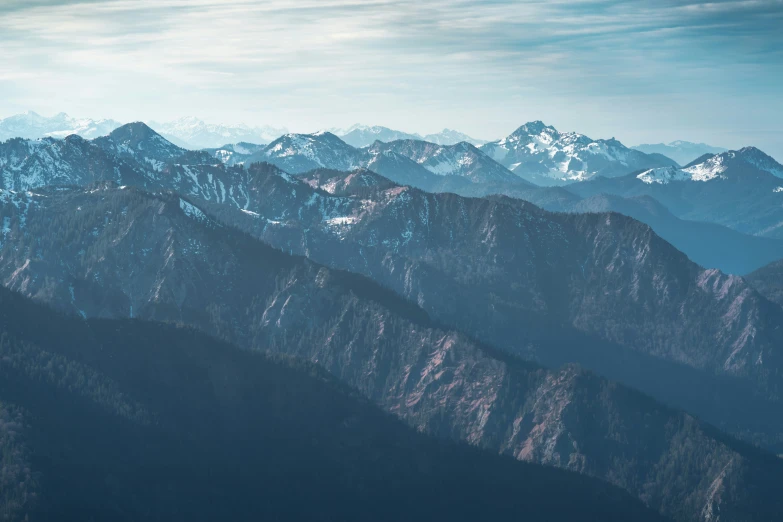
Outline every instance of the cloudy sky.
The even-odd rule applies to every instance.
[[[541,119],[563,130],[576,130],[596,138],[615,136],[628,144],[686,139],[733,147],[754,143],[783,160],[783,0],[719,0],[707,3],[688,0],[264,0],[1,0],[0,13],[0,118],[30,109],[48,115],[63,111],[75,116],[158,121],[193,115],[212,122],[282,125],[299,132],[358,123],[379,124],[414,132],[433,132],[449,126],[486,140],[504,136],[527,120]]]

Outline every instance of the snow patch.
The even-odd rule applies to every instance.
[[[210,219],[203,212],[195,206],[188,202],[180,198],[180,207],[187,216],[202,222],[208,221]]]

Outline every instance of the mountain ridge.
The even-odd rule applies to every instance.
[[[586,180],[598,176],[606,176],[613,177],[623,175],[647,166],[651,167],[673,165],[675,161],[659,156],[651,156],[626,147],[613,138],[609,139],[593,140],[584,135],[572,132],[562,133],[540,121],[532,121],[521,126],[507,137],[481,146],[481,150],[519,176],[533,183],[546,186],[561,185]]]
[[[702,510],[719,503],[725,520],[745,520],[747,515],[762,520],[763,509],[776,509],[766,489],[754,489],[753,498],[728,487],[713,495],[709,486],[724,470],[733,483],[747,473],[783,473],[776,458],[720,435],[693,418],[661,405],[647,397],[572,366],[549,371],[510,356],[487,350],[459,332],[438,329],[427,318],[372,281],[275,250],[218,223],[196,205],[176,194],[149,194],[137,188],[110,186],[43,190],[37,195],[18,195],[31,204],[5,204],[1,207],[13,237],[4,236],[2,273],[5,284],[32,297],[90,317],[136,317],[196,324],[209,332],[247,348],[264,348],[315,362],[415,428],[448,439],[460,440],[520,459],[550,464],[608,479],[678,520],[694,520]],[[686,449],[681,440],[696,441],[700,457],[682,460],[675,456]],[[38,237],[37,257],[17,248],[11,263],[12,245],[32,245],[26,238]],[[674,476],[684,480],[679,495],[671,496],[665,490]],[[635,454],[626,466],[607,456]],[[262,187],[272,182],[292,184],[281,178],[255,181]],[[655,431],[643,428],[655,418]],[[668,471],[656,467],[666,461]],[[629,420],[617,424],[617,415]]]

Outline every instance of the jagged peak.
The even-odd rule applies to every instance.
[[[535,120],[526,123],[518,128],[513,134],[516,135],[522,134],[531,135],[539,135],[545,131],[549,131],[552,133],[557,133],[557,130],[552,126],[546,125],[543,121],[539,120]]]

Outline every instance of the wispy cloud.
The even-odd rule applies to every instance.
[[[597,134],[622,131],[628,141],[648,140],[652,136],[708,139],[720,132],[751,130],[775,126],[783,117],[779,96],[783,71],[783,0],[760,0],[699,2],[684,0],[557,0],[551,1],[469,0],[270,0],[263,2],[244,0],[10,0],[0,13],[0,45],[4,59],[0,67],[0,109],[7,112],[27,107],[52,112],[64,109],[125,119],[162,118],[193,113],[216,120],[266,120],[304,129],[347,124],[359,119],[427,131],[446,124],[487,136],[502,135],[527,118],[548,119],[559,125]]]

